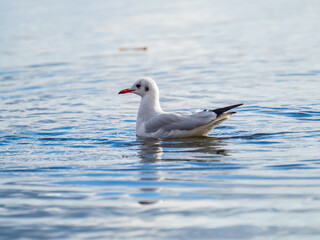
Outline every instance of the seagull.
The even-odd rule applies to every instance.
[[[153,138],[172,138],[195,137],[205,136],[214,128],[221,123],[229,118],[229,117],[236,112],[226,112],[229,110],[244,104],[238,104],[216,109],[199,111],[194,113],[172,113],[163,111],[160,105],[159,98],[159,90],[155,81],[152,78],[146,77],[138,80],[129,88],[121,90],[118,94],[134,93],[141,96],[141,100],[138,112],[136,124],[136,134],[138,137]]]

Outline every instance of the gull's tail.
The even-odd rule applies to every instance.
[[[219,108],[211,110],[208,111],[215,112],[217,115],[216,119],[217,118],[227,111],[229,110],[237,107],[243,105],[242,103],[240,104],[239,104],[228,106],[223,108]],[[235,113],[237,112],[229,112],[228,115],[230,115]]]

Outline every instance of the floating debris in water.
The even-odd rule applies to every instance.
[[[118,51],[147,51],[148,49],[148,47],[134,47],[136,48],[132,47],[134,48],[130,47],[129,48],[125,47],[122,47],[118,49],[120,50]]]

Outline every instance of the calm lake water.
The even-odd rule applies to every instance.
[[[129,1],[32,1],[0,1],[0,157],[0,239],[275,239],[319,239],[320,232],[320,1],[277,0],[267,1]],[[135,136],[135,120],[140,98],[135,95],[117,95],[118,91],[129,86],[143,75],[156,79],[160,89],[162,107],[166,110],[177,111],[222,107],[229,104],[244,103],[230,119],[211,132],[208,138],[161,140],[140,139]],[[140,47],[147,46],[149,51],[119,51],[119,47]]]

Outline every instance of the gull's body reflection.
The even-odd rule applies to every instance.
[[[140,144],[139,156],[141,159],[141,163],[149,163],[158,162],[162,160],[163,150],[162,145],[161,147],[162,141],[161,139],[146,139],[140,138],[141,146]]]
[[[164,166],[163,163],[168,161],[173,162],[177,161],[204,162],[218,162],[221,155],[227,155],[226,151],[223,147],[225,146],[225,142],[220,139],[209,137],[203,137],[199,138],[186,138],[165,140],[161,139],[148,139],[140,138],[137,140],[141,143],[139,146],[140,148],[138,153],[142,167],[140,180],[151,182],[157,181],[161,182],[167,180],[163,175],[162,170]],[[161,201],[161,192],[164,187],[157,187],[162,184],[155,184],[153,188],[151,183],[151,187],[140,188],[141,194],[145,199],[139,201],[140,204],[153,204]]]

